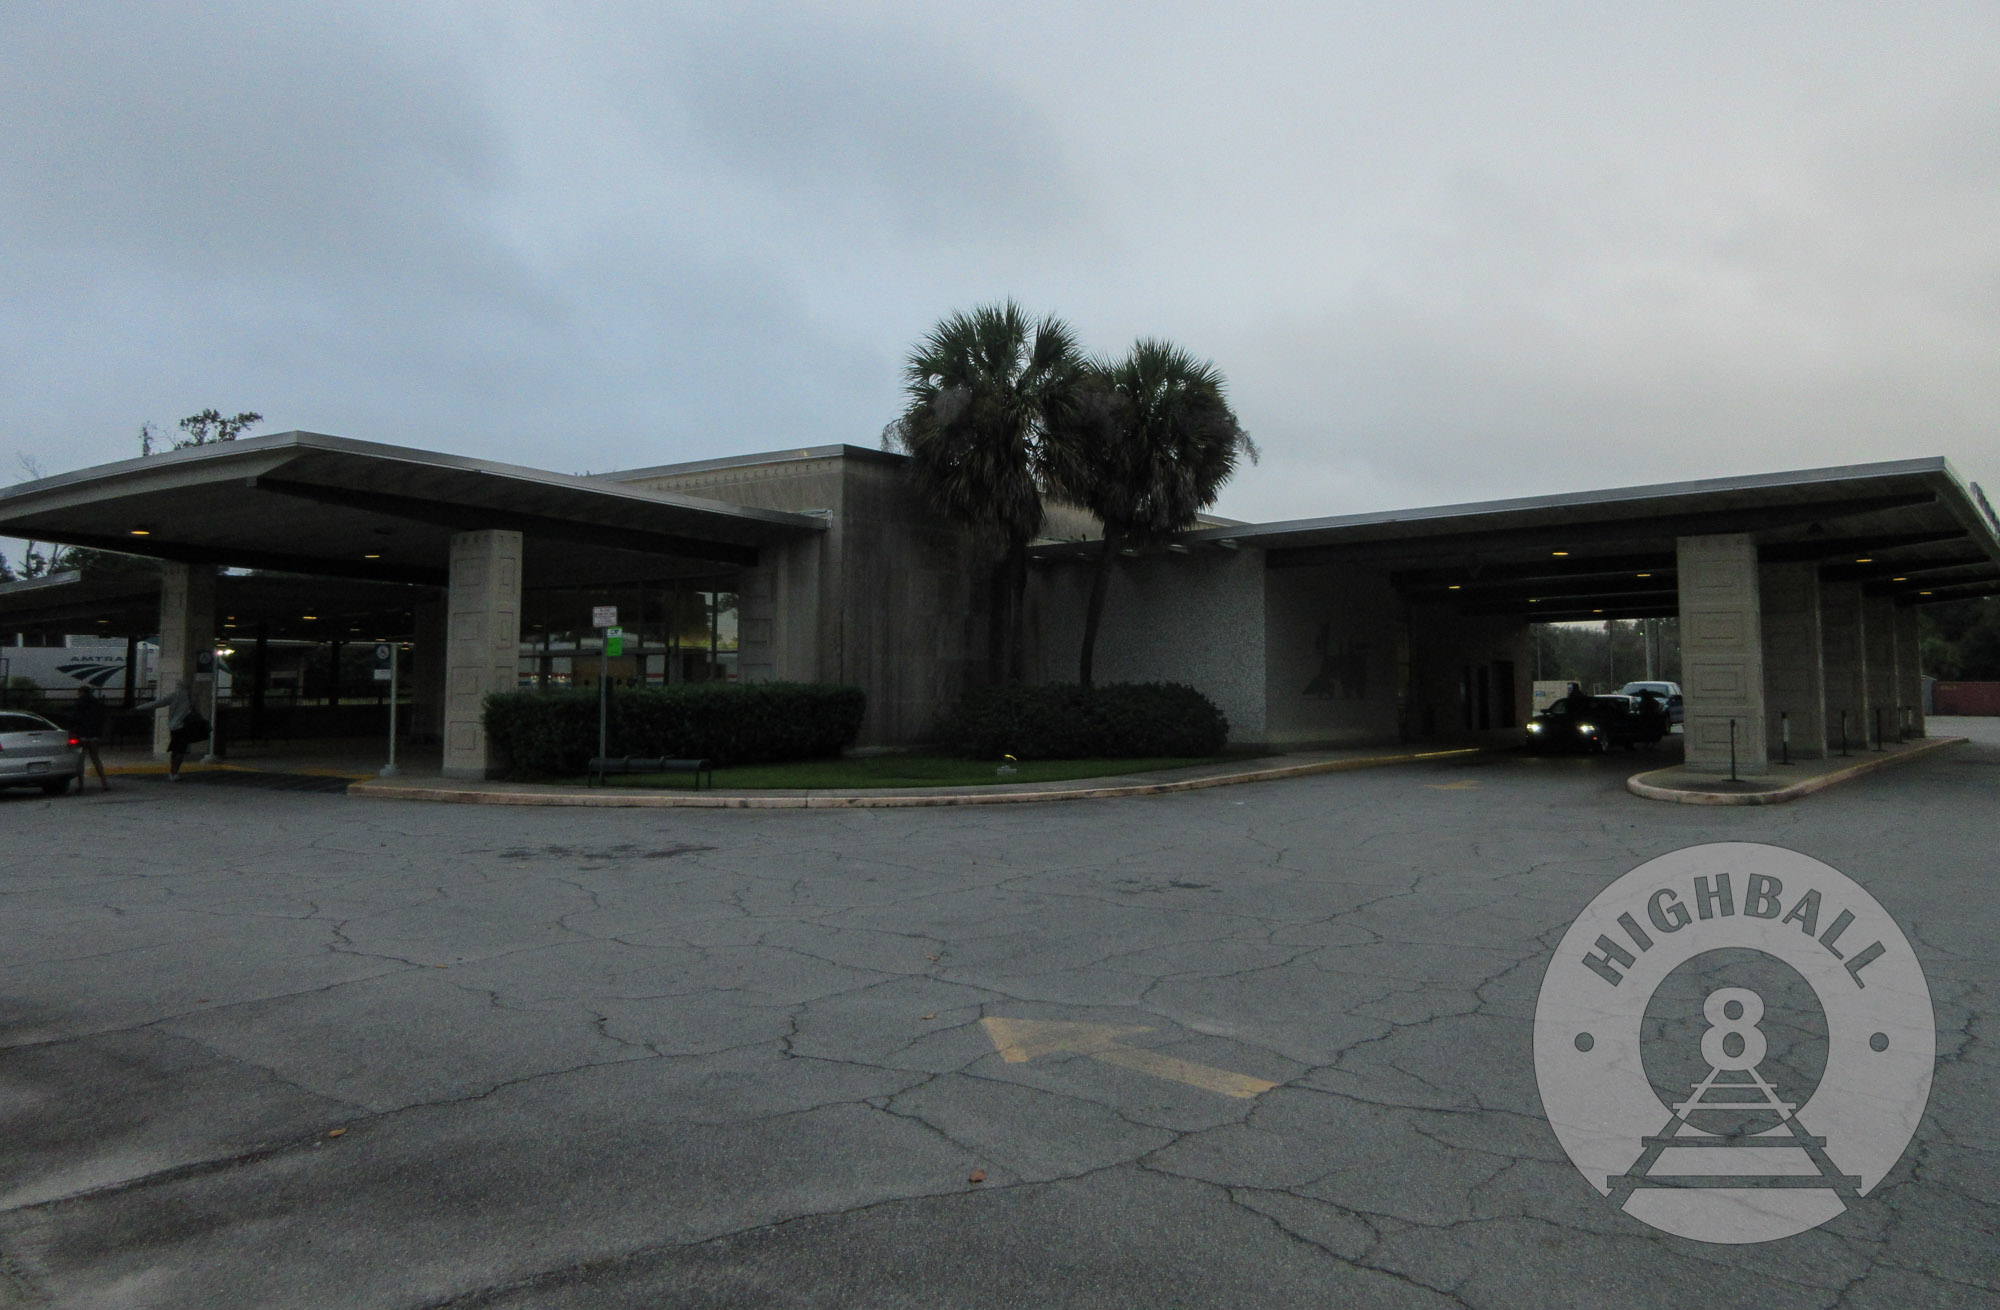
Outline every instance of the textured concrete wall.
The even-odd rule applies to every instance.
[[[1891,597],[1864,596],[1862,604],[1867,698],[1867,739],[1870,746],[1881,745],[1883,740],[1894,740],[1897,735],[1897,691],[1896,610]]]
[[[1858,581],[1821,580],[1821,608],[1822,658],[1827,739],[1830,751],[1850,750],[1863,743],[1868,704],[1862,587]]]
[[[820,625],[822,541],[815,537],[763,547],[758,565],[738,571],[738,677],[745,682],[780,681],[813,682],[820,681],[821,632]]]
[[[1682,649],[1686,764],[1694,769],[1726,771],[1732,767],[1732,723],[1735,767],[1744,774],[1766,771],[1765,688],[1758,559],[1755,544],[1747,533],[1679,538],[1677,548]]]
[[[1121,559],[1113,563],[1095,655],[1094,679],[1097,683],[1171,681],[1192,685],[1213,700],[1229,720],[1232,745],[1263,745],[1268,739],[1266,688],[1266,594],[1263,552],[1206,549],[1192,554]],[[1031,677],[1042,682],[1074,682],[1091,577],[1088,562],[1035,569],[1030,594]]]
[[[1913,608],[1899,608],[1894,611],[1898,703],[1905,708],[1907,717],[1904,721],[1909,737],[1927,736],[1924,722],[1922,677],[1920,663],[1920,630],[1917,610]]]
[[[514,690],[518,683],[521,599],[522,534],[513,531],[480,530],[452,536],[447,605],[447,658],[443,772],[449,778],[482,778],[496,775],[506,763],[493,757],[482,718],[485,699],[490,693]]]
[[[1785,727],[1789,727],[1791,757],[1798,759],[1822,759],[1826,753],[1824,680],[1822,674],[1823,649],[1818,568],[1813,564],[1760,565],[1759,576],[1761,599],[1768,751],[1773,758],[1781,758]]]
[[[869,700],[861,745],[907,744],[929,739],[940,715],[984,669],[992,553],[928,510],[909,483],[906,461],[868,451],[842,455],[654,475],[632,484],[769,509],[826,511],[828,530],[794,544],[764,548],[758,566],[740,574],[741,677],[816,680],[862,687]]]
[[[823,673],[829,680],[863,686],[871,701],[864,744],[901,744],[931,739],[941,713],[984,675],[994,552],[930,511],[910,483],[905,463],[854,457],[844,461],[842,502],[837,517],[840,604],[837,666]]]
[[[1399,738],[1398,663],[1403,632],[1400,600],[1383,572],[1359,566],[1268,569],[1265,580],[1267,739],[1272,745],[1393,743]]]
[[[158,695],[169,694],[185,679],[198,709],[213,721],[216,688],[212,662],[207,673],[198,672],[198,657],[202,651],[213,652],[215,646],[217,574],[213,565],[191,565],[168,561],[162,564],[160,651],[156,667]],[[168,710],[155,711],[153,747],[155,758],[167,758],[169,737]]]
[[[1411,604],[1408,613],[1408,684],[1404,734],[1419,743],[1501,745],[1521,743],[1532,707],[1533,651],[1530,627],[1524,620],[1505,616],[1464,615],[1448,604]],[[1487,727],[1479,727],[1478,703],[1481,685],[1486,686]],[[1502,664],[1512,664],[1512,680],[1504,678]]]

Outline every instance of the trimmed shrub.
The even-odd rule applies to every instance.
[[[1228,722],[1213,702],[1190,686],[1168,683],[1109,685],[1087,688],[1071,684],[979,688],[967,693],[944,723],[941,735],[951,753],[977,758],[997,758],[1008,753],[1022,759],[1189,757],[1219,754],[1225,747]]]
[[[740,684],[703,683],[651,688],[613,688],[608,719],[608,747],[610,755],[710,759],[722,766],[835,757],[857,738],[865,709],[865,694],[856,687],[772,682]],[[506,755],[513,775],[571,775],[584,773],[598,746],[598,695],[593,689],[572,691],[499,693],[487,697],[483,721],[494,744]]]

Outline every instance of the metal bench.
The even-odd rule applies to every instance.
[[[636,757],[592,757],[588,763],[588,785],[608,785],[608,776],[616,774],[687,773],[693,775],[695,790],[701,790],[703,777],[707,776],[709,788],[713,789],[712,762],[707,759],[691,759]]]

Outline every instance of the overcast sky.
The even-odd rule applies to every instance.
[[[1265,458],[1225,492],[1220,512],[1260,520],[1935,454],[2000,490],[2000,5],[1798,3],[945,4],[423,3],[295,5],[7,0],[0,31],[0,483],[137,454],[137,427],[213,407],[262,411],[267,431],[303,428],[582,473],[833,441],[873,446],[897,409],[902,355],[942,313],[1007,296],[1065,317],[1098,352],[1161,334],[1217,361]]]

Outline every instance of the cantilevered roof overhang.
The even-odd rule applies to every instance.
[[[0,493],[0,535],[146,555],[169,560],[391,582],[444,583],[452,534],[479,529],[519,530],[528,539],[523,581],[530,587],[710,573],[756,563],[760,546],[825,529],[820,518],[629,487],[607,479],[566,475],[438,453],[304,432],[288,432],[123,461],[18,485]]]
[[[1174,539],[1181,548],[1215,546],[1262,549],[1272,569],[1348,562],[1382,567],[1409,599],[1451,602],[1472,613],[1515,614],[1548,621],[1665,616],[1677,613],[1676,539],[1682,536],[1750,533],[1766,562],[1816,562],[1825,576],[1857,579],[1904,604],[1925,604],[2000,593],[2000,525],[1942,458],[1933,458],[1192,531]],[[1053,559],[1089,553],[1095,546],[1068,543],[1036,549],[1039,557]]]
[[[225,574],[218,579],[216,616],[218,637],[246,640],[259,635],[288,640],[381,640],[412,635],[415,605],[438,594],[434,588],[395,583],[265,572]],[[161,613],[161,574],[156,570],[134,570],[87,578],[73,571],[36,579],[0,583],[0,634],[24,633],[56,640],[69,635],[146,638],[158,633]]]

